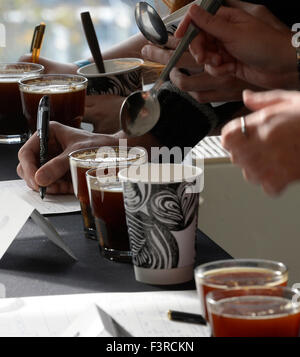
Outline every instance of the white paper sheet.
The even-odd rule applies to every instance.
[[[92,305],[80,314],[60,336],[61,337],[101,337],[99,336],[106,337],[112,337],[105,329],[104,325],[100,316],[96,305]]]
[[[1,192],[0,205],[0,259],[2,258],[22,228],[30,217],[31,217],[36,224],[40,227],[48,238],[50,240],[57,246],[63,250],[76,261],[77,259],[69,248],[64,242],[50,222],[50,221],[43,216],[32,206],[17,195],[9,191],[5,190]]]
[[[210,328],[191,324],[169,321],[166,314],[170,309],[194,313],[200,313],[200,304],[196,291],[164,291],[162,292],[124,293],[110,293],[44,297],[39,297],[16,299],[6,299],[0,300],[0,336],[41,336],[46,337],[63,335],[77,321],[88,312],[95,303],[108,313],[134,336],[153,337],[210,337]],[[102,326],[97,322],[98,330]],[[90,334],[97,333],[94,329]],[[96,320],[99,317],[95,315]]]
[[[80,205],[78,201],[74,195],[46,195],[45,199],[41,200],[39,193],[35,192],[29,188],[23,180],[15,180],[11,181],[4,181],[0,182],[0,195],[4,192],[10,192],[16,194],[42,214],[44,215],[61,214],[76,212],[80,212]]]
[[[0,259],[1,259],[11,244],[34,210],[34,208],[24,201],[15,195],[5,191],[1,192],[0,205]]]

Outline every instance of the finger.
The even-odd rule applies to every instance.
[[[271,196],[275,196],[277,195],[284,189],[285,185],[284,181],[281,175],[281,171],[282,171],[280,167],[276,167],[276,162],[269,162],[270,160],[265,162],[265,168],[263,173],[261,174],[259,179],[263,189],[267,194]]]
[[[32,60],[32,54],[25,54],[19,58],[19,62],[31,62]]]
[[[169,36],[168,39],[168,41],[166,45],[164,46],[169,49],[173,49],[173,50],[177,48],[178,44],[180,43],[180,39],[177,38],[173,36]]]
[[[44,72],[45,74],[49,73],[48,69],[55,64],[55,65],[57,64],[53,61],[46,58],[40,56],[37,63],[38,63],[45,67]],[[21,57],[20,57],[19,61],[24,62],[32,62],[32,54],[26,54]]]
[[[220,80],[212,77],[206,73],[201,73],[188,76],[182,73],[179,69],[175,68],[170,72],[170,78],[174,85],[183,91],[187,92],[192,91],[196,92],[201,91],[207,91],[214,90],[218,88],[220,84]]]
[[[36,184],[43,187],[47,187],[53,184],[58,180],[60,179],[68,172],[69,168],[69,162],[68,155],[65,151],[63,153],[54,158],[41,167],[35,174],[35,180]]]
[[[201,29],[223,42],[228,42],[232,41],[232,38],[237,36],[235,29],[234,22],[240,22],[241,12],[237,9],[230,8],[226,7],[221,7],[218,11],[216,15],[212,15],[199,6],[197,5],[192,5],[189,10],[186,16],[182,22],[179,26],[176,32],[176,37],[183,37],[191,21],[197,26]]]
[[[18,170],[16,170],[19,177],[23,179],[24,177],[24,175],[22,167],[20,164],[18,164],[17,169]]]
[[[142,48],[142,49],[141,53],[144,59],[163,64],[167,64],[174,53],[174,51],[172,50],[163,49],[156,46],[151,45],[147,45]],[[189,52],[185,52],[180,59],[176,65],[178,67],[193,67],[197,66],[197,64],[195,60],[191,55]]]
[[[231,121],[223,127],[221,134],[221,138],[223,147],[231,153],[236,147],[242,147],[246,146],[249,150],[250,145],[255,148],[255,146],[257,139],[257,122],[260,118],[257,113],[253,113],[244,118],[246,126],[247,137],[243,134],[242,129],[242,123],[241,118],[236,119]]]
[[[256,111],[272,105],[282,103],[280,102],[285,102],[290,100],[290,93],[287,91],[282,90],[278,90],[262,92],[253,92],[249,90],[245,90],[243,94],[243,97],[245,105],[251,110]]]
[[[271,196],[278,196],[284,189],[286,185],[282,183],[278,182],[272,182],[268,180],[266,182],[265,180],[262,184],[263,189],[265,192],[266,193]]]
[[[177,30],[175,31],[174,36],[176,38],[182,38],[187,30],[189,25],[191,21],[191,18],[189,12],[187,12],[184,18],[183,18],[178,26]]]
[[[245,169],[242,171],[244,179],[248,182],[255,185],[261,184],[260,183],[259,179],[256,174],[252,172],[248,169]]]
[[[72,182],[69,180],[59,180],[47,187],[47,194],[54,194],[52,195],[59,194],[73,194],[74,192]]]
[[[201,30],[196,37],[191,43],[189,47],[191,53],[195,59],[198,64],[209,63],[216,65],[219,65],[221,62],[221,57],[218,53],[217,48],[215,44],[215,40],[211,35],[206,34]],[[186,30],[190,22],[190,19],[188,15],[183,21],[183,28],[186,21]],[[185,31],[183,31],[181,37],[183,37]]]
[[[208,64],[205,65],[205,71],[209,74],[214,77],[218,77],[231,75],[235,75],[236,69],[236,63],[234,62],[229,62],[231,63],[227,63],[221,64],[217,66],[212,66]]]
[[[24,146],[18,151],[18,156],[20,163],[18,167],[18,173],[26,182],[28,186],[32,188],[37,187],[35,180],[35,174],[38,169],[39,165],[37,158],[39,155],[39,141],[38,136],[34,134]]]
[[[240,167],[247,172],[252,181],[261,182],[262,178],[265,174],[266,170],[268,169],[269,161],[261,154],[261,150],[259,150],[255,147],[250,150],[246,147],[242,148],[243,147],[237,147],[231,155],[232,163]]]
[[[222,56],[215,49],[211,51],[209,48],[210,47],[208,43],[205,39],[201,38],[198,35],[198,37],[194,39],[190,45],[190,52],[193,56],[198,64],[212,64],[213,66],[217,66],[221,65],[222,61]]]
[[[38,184],[37,186],[34,180],[27,180],[27,182],[21,165],[22,164],[18,164],[17,168],[17,172],[18,176],[26,182],[27,186],[33,190],[38,191]]]

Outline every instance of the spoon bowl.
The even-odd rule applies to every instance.
[[[160,115],[160,104],[156,96],[151,94],[151,91],[138,91],[131,94],[123,103],[121,108],[121,112],[120,119],[122,128],[125,133],[131,136],[140,136],[148,132],[155,126],[159,119]]]
[[[136,4],[135,13],[136,24],[141,32],[147,40],[157,45],[162,45],[162,46],[166,44],[168,40],[168,33],[165,25],[163,21],[159,15],[156,11],[152,6],[145,2],[140,2]]]

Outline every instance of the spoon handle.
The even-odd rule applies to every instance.
[[[105,73],[105,69],[103,60],[99,44],[94,26],[89,12],[84,12],[82,13],[81,14],[81,18],[83,27],[89,47],[97,68],[99,73]]]
[[[170,73],[173,68],[177,63],[192,41],[199,33],[200,29],[195,26],[195,25],[191,23],[188,28],[188,29],[183,38],[176,49],[173,55],[170,59],[164,70],[161,74],[159,78],[153,87],[151,91],[157,91],[161,86],[168,78]]]
[[[151,90],[152,95],[155,95],[155,92],[159,90],[161,86],[168,78],[171,71],[175,66],[183,54],[187,49],[189,45],[193,40],[199,33],[201,30],[192,23],[191,22],[184,36],[175,51],[173,55],[170,59],[164,70],[154,85]],[[202,5],[197,5],[202,7],[212,14],[215,14],[222,4],[222,0],[204,0]]]

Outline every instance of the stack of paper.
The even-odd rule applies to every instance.
[[[123,293],[110,293],[79,295],[9,299],[0,300],[0,336],[41,336],[45,337],[58,336],[108,336],[95,309],[96,304],[113,318],[133,336],[138,337],[210,337],[210,331],[209,327],[191,324],[169,321],[167,315],[168,309],[193,313],[200,312],[200,303],[196,291],[183,291],[179,292],[169,291],[163,292]]]
[[[16,195],[23,200],[36,209],[40,214],[45,215],[62,214],[78,212],[80,211],[80,206],[79,202],[74,195],[46,195],[45,199],[41,200],[39,193],[32,190],[26,185],[25,181],[21,180],[15,180],[11,181],[4,181],[0,182],[0,190],[1,194],[4,193],[12,194]]]

